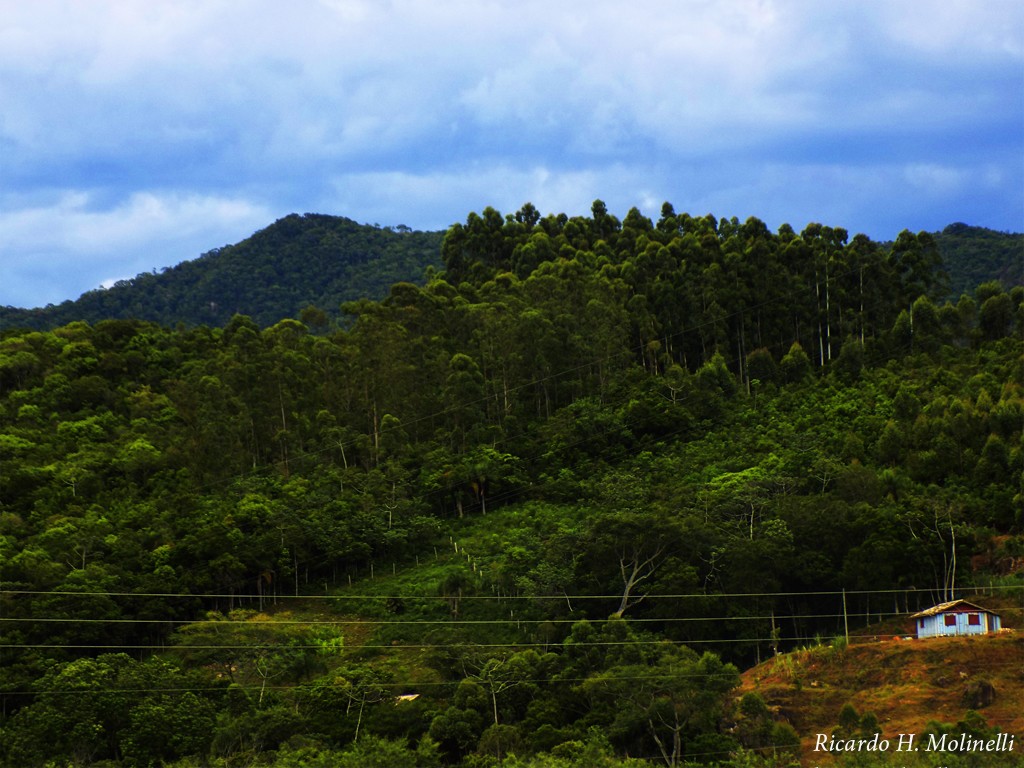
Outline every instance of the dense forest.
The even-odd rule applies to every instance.
[[[193,260],[87,292],[75,300],[39,308],[0,307],[0,328],[48,330],[77,321],[93,323],[113,319],[147,320],[167,326],[225,326],[236,313],[248,316],[263,329],[287,318],[302,319],[312,332],[319,333],[346,320],[340,309],[343,303],[364,298],[382,300],[396,282],[410,282],[420,285],[441,267],[440,246],[444,233],[415,231],[405,226],[387,227],[362,225],[343,217],[314,214],[291,214],[238,243],[213,250]],[[1000,280],[1007,290],[1024,282],[1024,234],[1010,234],[958,223],[932,234],[948,278],[946,295],[955,299],[988,280]]]
[[[76,321],[96,322],[109,319],[141,319],[172,327],[178,324],[223,326],[236,314],[248,315],[263,328],[286,318],[297,318],[307,309],[306,321],[315,329],[326,316],[335,316],[342,302],[366,298],[382,299],[392,284],[402,281],[419,281],[427,267],[440,267],[439,247],[444,233],[415,231],[405,226],[385,227],[363,225],[343,217],[314,214],[291,214],[239,243],[212,250],[200,257],[157,272],[143,273],[105,289],[98,287],[75,300],[40,308],[0,307],[0,329],[16,327],[47,330]]]
[[[225,324],[171,327],[129,318],[0,332],[0,755],[7,766],[484,766],[788,765],[802,737],[754,694],[738,695],[739,671],[778,652],[823,642],[841,652],[845,625],[863,626],[975,591],[1021,600],[1024,547],[1024,288],[987,279],[951,301],[936,238],[904,231],[889,245],[818,223],[771,232],[761,221],[679,215],[666,203],[656,223],[631,209],[621,221],[596,200],[590,216],[542,215],[530,204],[507,216],[489,208],[448,229],[440,248],[443,265],[421,285],[397,281],[383,299],[345,302],[346,323],[311,327],[317,313],[269,325],[239,314]]]

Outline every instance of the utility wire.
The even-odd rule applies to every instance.
[[[190,626],[201,626],[205,628],[227,625],[247,626],[255,630],[269,629],[279,626],[403,626],[436,625],[441,626],[531,624],[576,624],[580,619],[381,619],[278,619],[256,622],[248,620],[216,619],[198,619],[194,620],[164,619],[47,617],[0,617],[0,622],[63,623],[78,624],[164,624]],[[843,618],[844,614],[837,614],[775,615],[746,615],[650,618],[630,618],[628,624],[740,621],[754,621]],[[877,612],[864,613],[846,613],[849,618],[868,618],[879,616]],[[592,624],[610,623],[613,619],[586,619]],[[912,615],[908,613],[886,614],[895,617]]]
[[[905,587],[886,589],[787,591],[763,592],[683,593],[646,594],[645,599],[686,599],[713,600],[721,598],[741,598],[817,596],[866,595],[916,594],[926,596],[936,589]],[[72,596],[79,597],[117,597],[218,599],[256,600],[259,595],[246,593],[154,593],[111,591],[40,590],[23,589],[1,589],[0,595]],[[379,595],[373,594],[303,595],[279,594],[275,596],[263,595],[264,602],[288,600],[330,601],[361,600],[425,600],[446,601],[450,596],[417,594]],[[565,595],[466,595],[460,596],[459,601],[552,600],[564,601]],[[966,586],[957,588],[958,593],[972,591],[976,594],[999,590],[1024,590],[1023,585]],[[622,594],[567,595],[572,600],[621,600]]]
[[[27,643],[23,644],[4,644],[1,648],[34,649],[119,650],[145,650],[161,652],[207,650],[324,650],[324,646],[317,644],[214,644],[210,645],[194,644],[169,645],[157,644],[97,644]],[[814,642],[821,640],[819,636],[797,636],[698,639],[690,640],[670,640],[665,638],[612,641],[573,641],[572,647],[658,646],[662,645],[685,646],[697,644],[722,644]],[[467,642],[441,643],[404,643],[360,644],[349,649],[355,651],[366,649],[378,650],[399,649],[431,650],[455,648],[545,648],[562,647],[556,642],[528,642],[514,641],[493,643]]]

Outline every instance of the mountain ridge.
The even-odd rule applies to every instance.
[[[440,248],[445,231],[419,231],[400,225],[392,227],[362,224],[341,215],[291,213],[236,243],[219,247],[158,272],[148,272],[82,294],[79,298],[37,308],[0,307],[0,329],[20,327],[43,330],[82,320],[92,323],[108,319],[135,319],[156,322],[166,326],[225,325],[235,313],[249,316],[265,328],[283,319],[297,317],[309,306],[323,310],[327,320],[338,315],[341,303],[361,299],[382,300],[395,282],[423,283],[427,267],[442,268]],[[1024,281],[1024,234],[1002,232],[957,222],[933,234],[949,275],[950,296],[954,298],[986,281],[999,279],[1007,289]]]
[[[224,326],[234,314],[245,314],[265,328],[288,317],[296,317],[309,305],[335,315],[343,302],[365,298],[380,299],[395,282],[421,282],[427,266],[439,267],[442,232],[421,232],[403,226],[384,228],[358,223],[345,217],[306,213],[287,215],[235,244],[214,249],[156,273],[143,273],[107,288],[90,291],[76,299],[40,308],[0,307],[0,328],[20,326],[43,330],[80,320],[135,319],[165,324]]]

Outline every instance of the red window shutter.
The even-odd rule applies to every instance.
[[[948,627],[951,626],[956,626],[956,614],[944,614],[944,625]]]
[[[968,616],[968,624],[971,626],[980,626],[980,615],[976,613],[970,613]]]

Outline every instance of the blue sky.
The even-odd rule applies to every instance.
[[[1016,0],[644,0],[631,4],[606,0],[297,0],[288,4],[272,0],[0,0],[0,304],[36,306],[76,297],[85,290],[182,261],[239,240],[290,212],[337,213],[361,222],[439,230],[489,205],[509,214],[529,200],[543,212],[586,214],[596,197],[622,218],[632,205],[655,218],[666,199],[680,212],[762,218],[771,228],[817,221],[888,240],[902,230],[938,230],[955,220],[1010,231],[1024,231],[1024,4]]]

